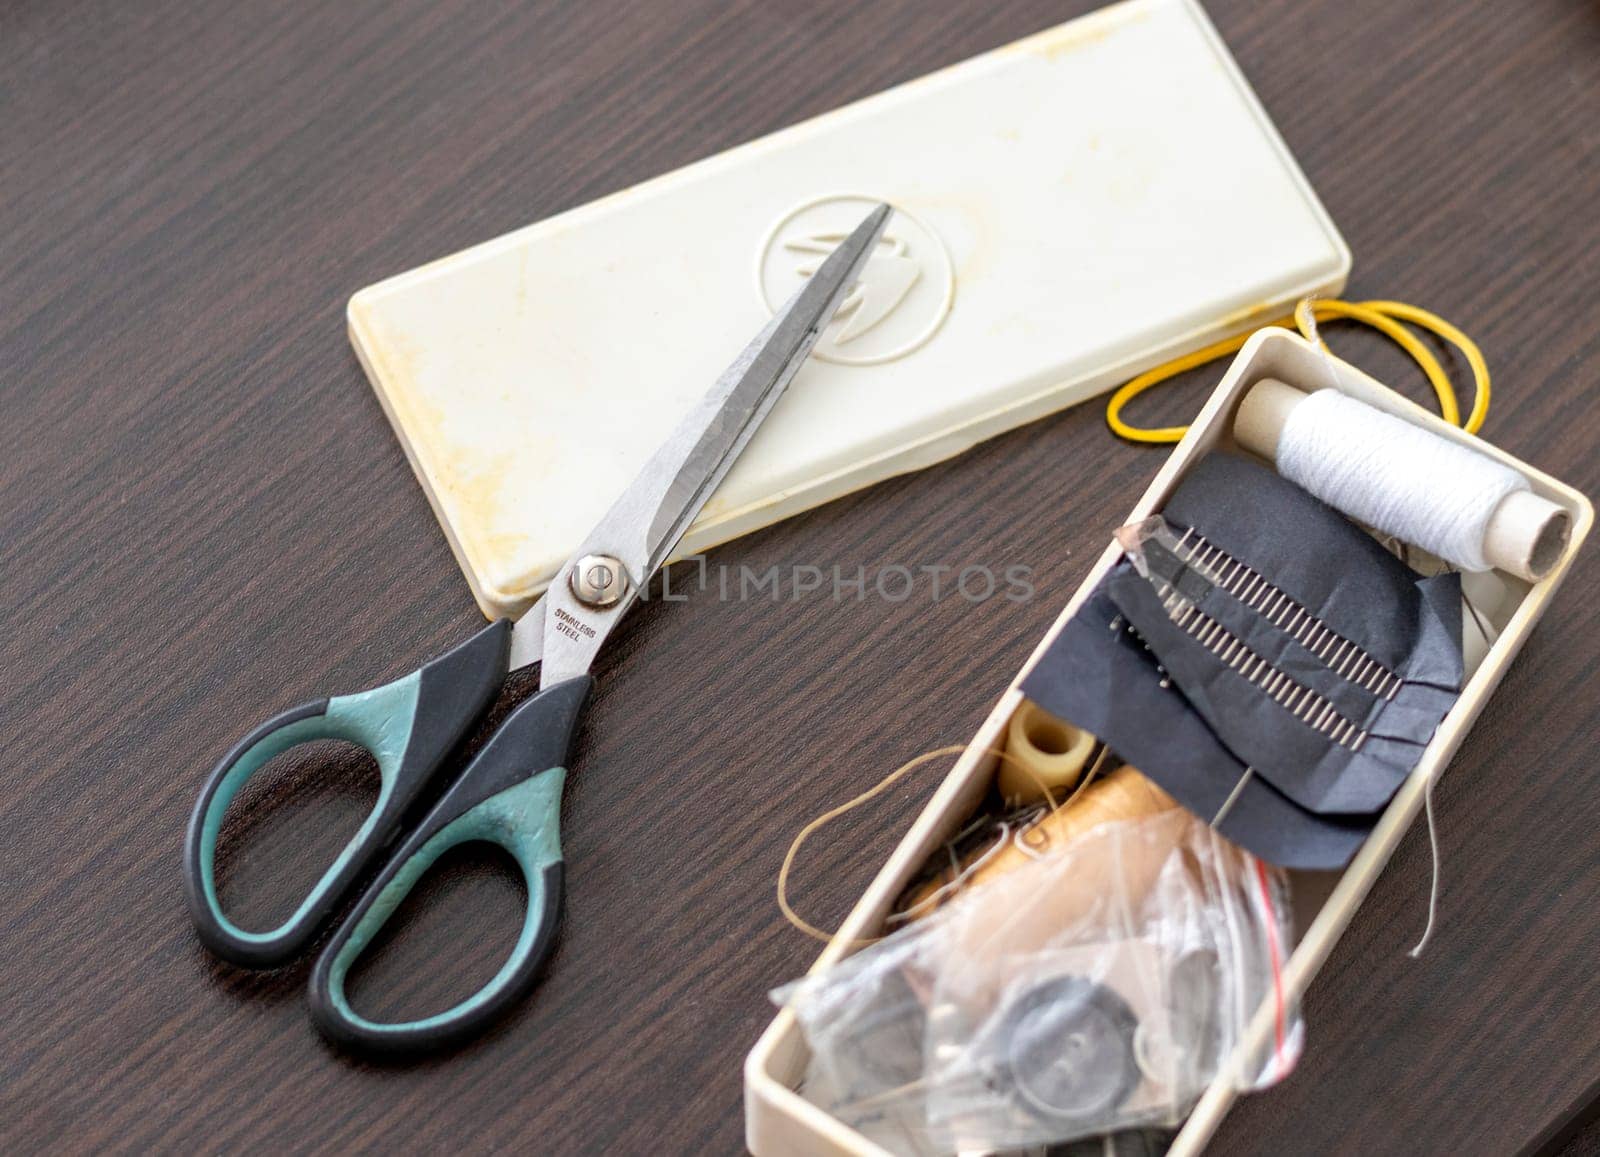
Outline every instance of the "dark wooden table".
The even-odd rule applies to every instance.
[[[766,565],[1022,564],[1034,567],[1036,600],[690,604],[640,609],[604,663],[566,803],[571,923],[541,991],[503,1030],[451,1059],[395,1069],[352,1063],[324,1048],[304,1016],[304,968],[257,976],[216,964],[200,949],[182,908],[178,848],[196,786],[229,740],[270,708],[388,678],[459,639],[481,620],[345,339],[341,309],[362,285],[1055,23],[1090,6],[1049,0],[624,4],[102,2],[16,0],[0,8],[0,856],[0,1149],[225,1151],[344,1149],[658,1153],[732,1152],[742,1145],[741,1060],[772,1013],[765,991],[804,970],[817,949],[778,917],[771,884],[795,828],[921,749],[967,737],[1079,580],[1097,546],[1161,461],[1158,453],[1113,442],[1092,404],[723,548],[714,560]],[[1425,921],[1429,866],[1425,831],[1412,831],[1306,1003],[1310,1051],[1287,1085],[1241,1103],[1216,1142],[1220,1153],[1493,1153],[1582,1146],[1600,1087],[1600,803],[1595,560],[1589,552],[1436,793],[1444,879],[1438,933],[1421,961],[1405,956]],[[1600,8],[1577,0],[1409,4],[1212,0],[1212,16],[1356,252],[1353,295],[1402,297],[1436,308],[1479,337],[1497,373],[1490,437],[1591,494],[1600,493],[1594,382],[1600,371]],[[521,889],[493,856],[465,852],[421,889],[406,927],[359,978],[358,1001],[382,1014],[433,1010],[486,977],[509,947]],[[248,800],[226,834],[225,897],[258,924],[282,914],[372,799],[371,768],[348,758],[330,782],[291,764]],[[933,773],[816,841],[796,881],[804,907],[824,924],[844,913],[925,793]],[[1417,376],[1378,343],[1339,333],[1338,349],[1415,390]],[[1205,384],[1193,381],[1144,411],[1188,412]]]

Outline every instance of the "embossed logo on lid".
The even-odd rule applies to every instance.
[[[925,223],[896,206],[896,211],[858,282],[853,286],[814,350],[815,357],[841,364],[868,365],[894,360],[920,347],[939,329],[950,309],[954,294],[954,268],[945,246]],[[759,289],[769,311],[775,311],[812,275],[833,249],[881,198],[847,193],[813,199],[789,211],[776,222],[763,241],[757,271]]]

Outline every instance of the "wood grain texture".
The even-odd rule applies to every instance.
[[[303,1009],[304,968],[251,976],[210,961],[186,923],[179,879],[180,834],[203,773],[247,724],[292,702],[388,679],[464,637],[479,621],[463,581],[343,336],[342,304],[360,286],[1086,11],[1084,0],[751,0],[576,4],[15,0],[0,10],[0,929],[0,1147],[11,1151],[333,1149],[660,1153],[736,1152],[742,1142],[740,1062],[771,1013],[765,990],[803,971],[816,949],[779,919],[771,883],[795,828],[921,749],[964,739],[982,718],[1161,459],[1111,439],[1090,405],[718,550],[711,561],[736,566],[1030,565],[1035,600],[654,604],[640,608],[604,661],[565,803],[570,922],[543,988],[503,1030],[449,1060],[389,1069],[348,1062],[318,1042]],[[1444,876],[1439,929],[1420,962],[1406,956],[1426,917],[1426,833],[1413,831],[1312,991],[1307,1058],[1287,1085],[1241,1103],[1216,1143],[1218,1153],[1513,1153],[1582,1118],[1600,1077],[1595,751],[1600,744],[1599,569],[1586,557],[1436,793]],[[1211,0],[1210,12],[1357,254],[1352,294],[1401,297],[1435,308],[1479,337],[1497,373],[1490,437],[1591,494],[1600,493],[1594,274],[1600,255],[1600,11],[1588,0],[1434,3]],[[423,889],[357,991],[378,1010],[436,1009],[485,975],[508,945],[519,893],[496,861],[459,856]],[[275,819],[247,806],[228,834],[227,889],[262,919],[357,820],[361,761],[327,786],[288,766],[254,798],[294,809]],[[925,795],[924,780],[818,838],[795,882],[807,911],[824,924],[843,914]],[[1339,335],[1340,350],[1412,389],[1414,374],[1378,343]],[[1193,381],[1143,411],[1182,414],[1204,387]]]

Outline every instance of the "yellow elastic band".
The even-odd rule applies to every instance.
[[[1317,323],[1332,320],[1351,320],[1374,328],[1398,344],[1422,369],[1438,398],[1441,415],[1452,424],[1461,424],[1470,434],[1480,431],[1490,403],[1490,378],[1487,365],[1477,345],[1461,331],[1433,313],[1402,302],[1382,300],[1355,303],[1334,299],[1307,299],[1300,302],[1291,318],[1278,319],[1267,324],[1287,328],[1297,327],[1305,337],[1326,349],[1318,334]],[[1125,422],[1120,414],[1129,401],[1150,389],[1185,372],[1237,352],[1251,335],[1245,334],[1220,341],[1156,367],[1130,380],[1112,394],[1106,409],[1107,422],[1114,434],[1131,442],[1153,444],[1178,442],[1188,430],[1187,426],[1140,428]],[[1432,352],[1402,322],[1425,329],[1460,349],[1474,378],[1474,404],[1464,424],[1451,380]]]

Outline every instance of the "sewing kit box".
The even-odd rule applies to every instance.
[[[898,209],[857,291],[679,546],[685,556],[889,477],[954,456],[979,441],[1090,397],[1157,363],[1286,313],[1300,296],[1338,292],[1351,268],[1349,251],[1195,0],[1128,0],[362,290],[348,304],[348,332],[481,606],[491,617],[522,612],[682,415],[836,241],[880,199]]]
[[[1572,529],[1562,553],[1545,577],[1533,584],[1497,571],[1462,579],[1495,635],[1485,648],[1468,655],[1468,676],[1460,696],[1358,854],[1342,873],[1290,873],[1298,939],[1284,975],[1291,1000],[1299,1001],[1424,804],[1427,787],[1445,769],[1564,578],[1593,522],[1593,507],[1582,494],[1436,417],[1354,368],[1287,331],[1270,328],[1249,340],[1192,426],[1131,513],[1105,528],[1108,542],[1116,528],[1161,511],[1168,496],[1196,461],[1216,449],[1242,453],[1233,436],[1233,416],[1247,390],[1263,378],[1274,378],[1308,391],[1331,387],[1454,442],[1470,447],[1525,475],[1533,492],[1566,510]],[[1019,688],[1024,676],[1123,553],[1114,543],[1103,554],[818,960],[813,970],[825,968],[849,954],[852,944],[879,934],[893,903],[931,854],[964,825],[991,783],[1007,723],[1024,700]],[[756,1157],[818,1157],[825,1154],[889,1157],[885,1151],[796,1092],[807,1063],[806,1043],[793,1013],[781,1011],[746,1059],[745,1071],[747,1142]],[[1169,1152],[1170,1157],[1192,1157],[1203,1150],[1237,1096],[1248,1058],[1264,1056],[1274,1024],[1273,1008],[1262,1007],[1232,1057],[1190,1113]]]

